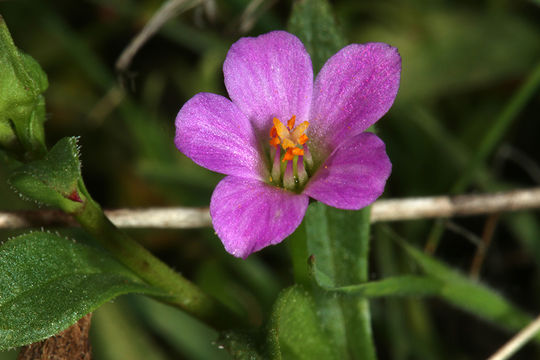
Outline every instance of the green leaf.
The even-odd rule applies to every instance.
[[[166,296],[162,292],[147,285],[106,253],[100,250],[49,233],[35,232],[11,239],[0,247],[0,350],[33,343],[56,334],[73,324],[84,315],[93,311],[104,303],[119,295],[133,292],[159,296]]]
[[[369,233],[369,209],[358,211],[352,211],[336,209],[320,203],[314,203],[309,206],[306,215],[306,230],[308,242],[308,253],[314,255],[313,265],[315,277],[318,284],[325,287],[335,287],[359,283],[367,280],[367,260]]]
[[[329,208],[320,203],[314,203],[308,209],[305,219],[307,243],[307,250],[316,281],[321,286],[334,287],[367,282],[369,237],[369,209],[358,212],[346,211]],[[337,357],[341,359],[375,359],[375,353],[371,331],[369,305],[366,299],[358,298],[338,298],[315,286],[312,290],[320,326],[332,345]],[[346,43],[337,27],[328,0],[296,0],[293,6],[288,27],[289,31],[297,35],[302,41],[310,54],[315,73],[319,71],[328,58],[344,47]],[[298,281],[305,282],[305,274],[299,269],[303,266],[301,257],[306,249],[298,238],[292,245],[295,276]]]
[[[421,268],[426,274],[442,282],[443,285],[439,291],[438,295],[451,304],[466,311],[481,317],[511,331],[516,331],[526,326],[532,319],[531,317],[516,307],[495,291],[480,283],[471,280],[462,274],[450,268],[441,262],[425,254],[419,250],[401,240],[396,239],[400,245],[404,248],[407,253]],[[540,335],[536,337],[540,341]]]
[[[91,330],[92,352],[95,358],[102,360],[115,360],[119,359],[142,360],[168,360],[163,348],[156,343],[153,335],[138,322],[130,308],[126,306],[125,299],[123,298],[112,302],[106,303],[93,313]]]
[[[273,359],[338,359],[337,355],[334,351],[334,346],[330,343],[328,338],[321,328],[313,298],[303,287],[297,285],[283,291],[275,303],[271,319],[268,339],[271,343],[270,346]]]
[[[15,170],[9,180],[10,184],[23,196],[34,200],[40,203],[58,207],[67,212],[72,213],[82,208],[85,200],[84,187],[81,176],[80,163],[78,156],[77,138],[72,137],[61,139],[42,160],[36,160],[21,167]]]
[[[198,360],[212,359],[219,360],[230,359],[225,350],[219,349],[215,342],[219,334],[213,329],[184,312],[149,298],[141,297],[134,297],[130,299],[135,305],[135,308],[145,321],[148,326],[174,349],[189,359]]]
[[[320,287],[338,287],[366,282],[368,278],[369,222],[369,209],[358,211],[349,211],[332,208],[320,203],[314,203],[309,206],[305,218],[308,253],[312,255],[312,267],[316,281]],[[352,358],[375,359],[375,352],[371,336],[369,305],[366,299],[356,298],[338,298],[321,289],[314,288],[314,293],[320,319],[323,327],[341,353],[340,358]]]
[[[373,281],[360,284],[326,289],[327,290],[369,298],[404,296],[416,296],[437,295],[441,294],[444,284],[442,281],[434,278],[423,276],[404,275],[404,276],[389,277],[378,281]]]
[[[46,148],[44,137],[43,124],[45,120],[45,103],[42,94],[48,87],[47,77],[39,65],[34,59],[18,50],[15,46],[3,18],[0,15],[0,146],[12,150],[17,147],[14,136],[16,136],[26,151],[36,154],[28,157],[40,156],[45,154]]]
[[[273,359],[276,357],[261,356],[258,350],[256,342],[252,334],[238,331],[228,331],[221,334],[217,342],[220,348],[225,349],[233,360],[260,360],[269,358]]]
[[[302,41],[311,57],[315,74],[318,73],[328,58],[346,45],[346,43],[341,33],[337,28],[330,6],[326,0],[311,0],[307,1],[301,0],[296,0],[293,6],[288,26],[288,30],[292,33],[296,34]]]

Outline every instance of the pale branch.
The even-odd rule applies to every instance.
[[[371,222],[380,222],[463,216],[477,215],[540,208],[540,187],[498,193],[427,197],[381,200],[377,201],[372,205],[371,216]],[[122,228],[150,228],[177,229],[198,228],[212,226],[208,208],[197,208],[175,207],[171,208],[124,209],[104,211],[115,225]],[[60,211],[51,210],[0,212],[0,229],[33,228],[56,226],[77,226],[71,218]]]
[[[430,218],[445,218],[457,216],[465,216],[503,212],[536,208],[540,208],[540,187],[534,188],[487,194],[476,194],[452,196],[421,197],[415,198],[381,200],[376,202],[372,207],[371,222],[391,221],[408,220]]]
[[[528,342],[540,332],[540,316],[528,325],[528,326],[524,328],[494,354],[487,359],[489,360],[504,360],[508,359],[524,346]]]

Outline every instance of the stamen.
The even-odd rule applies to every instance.
[[[304,151],[304,160],[309,171],[313,166],[313,160],[308,147],[306,146],[303,147]]]
[[[305,121],[295,127],[296,121],[296,117],[294,114],[287,122],[287,127],[277,118],[273,117],[273,125],[270,130],[271,159],[272,165],[271,173],[269,177],[271,183],[277,186],[282,186],[290,190],[297,190],[307,182],[309,176],[307,171],[312,167],[313,161],[309,152],[306,144],[309,139],[305,132],[309,126],[309,122]],[[284,154],[280,157],[283,150]],[[275,147],[275,151],[271,150]]]
[[[304,121],[304,122],[296,127],[292,133],[292,137],[295,139],[299,139],[302,135],[306,135],[304,134],[307,129],[309,125],[309,123],[308,121]]]
[[[296,117],[294,114],[289,120],[288,119],[287,125],[290,131],[291,130],[294,128]]]
[[[305,169],[304,165],[303,156],[299,156],[297,162],[297,172],[295,175],[297,178],[300,184],[304,184],[307,180],[308,179],[308,175]]]
[[[276,146],[275,152],[272,169],[271,172],[271,177],[278,185],[280,181],[281,170],[280,157],[280,148]]]
[[[293,171],[293,167],[292,162],[288,162],[285,171],[283,178],[283,184],[286,189],[290,190],[294,190],[295,186],[294,176]]]
[[[285,126],[285,125],[282,124],[280,120],[274,117],[273,120],[274,127],[276,130],[278,136],[282,139],[287,138],[289,134],[289,132]]]
[[[292,148],[288,148],[287,151],[284,156],[282,160],[284,162],[290,160],[292,160],[294,156],[293,157],[293,153],[294,149]]]
[[[282,147],[285,149],[294,148],[295,144],[289,139],[284,137]]]
[[[279,138],[277,137],[272,138],[269,142],[270,144],[271,145],[277,147],[281,142]]]

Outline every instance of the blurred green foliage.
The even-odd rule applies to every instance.
[[[0,10],[18,47],[36,59],[48,76],[46,133],[49,146],[66,136],[81,135],[83,174],[89,191],[104,207],[153,206],[207,206],[213,189],[221,177],[196,165],[177,151],[173,143],[175,115],[183,103],[200,90],[225,94],[221,69],[228,47],[240,37],[286,28],[292,3],[264,1],[252,18],[254,26],[246,30],[244,13],[250,0],[214,1],[215,11],[200,6],[170,21],[137,53],[128,72],[116,75],[113,65],[123,49],[162,4],[156,0],[93,0],[84,2],[23,0],[0,2]],[[345,0],[332,2],[338,25],[349,42],[383,41],[398,47],[403,59],[402,83],[395,105],[376,127],[385,143],[394,168],[384,196],[397,197],[444,194],[454,191],[457,183],[463,183],[461,191],[487,191],[538,185],[540,169],[540,99],[538,81],[524,88],[529,78],[534,80],[540,65],[540,6],[538,1],[516,0],[454,1],[400,0],[370,1]],[[228,256],[210,229],[182,231],[132,231],[132,235],[181,272],[227,304],[247,309],[252,323],[261,324],[267,317],[280,290],[294,282],[286,245],[271,247],[245,261]],[[380,359],[483,359],[507,339],[510,334],[437,300],[389,299],[370,301],[377,350]],[[539,313],[540,225],[537,212],[502,215],[484,262],[480,279],[531,314]],[[153,304],[132,304],[128,306],[109,306],[96,312],[95,327],[108,336],[95,335],[96,344],[113,339],[117,347],[126,346],[126,337],[140,339],[140,355],[159,347],[156,358],[206,359],[217,349],[207,328],[194,329],[189,320],[179,320],[153,308]],[[456,268],[468,272],[477,247],[468,238],[452,231],[441,222],[438,232],[432,231],[434,221],[415,221],[390,225],[404,240],[423,248],[430,236],[439,238],[436,256]],[[388,234],[377,224],[373,237],[370,279],[417,272],[417,266],[404,251],[388,240]],[[0,180],[0,210],[9,210],[33,207],[19,198]],[[455,225],[481,237],[485,223],[485,216],[453,221]],[[539,355],[539,349],[531,344],[515,357],[529,359]],[[117,355],[99,349],[99,359],[115,359]],[[15,233],[0,229],[0,240]],[[202,340],[202,345],[192,348],[189,339]],[[6,179],[6,169],[1,165],[0,179]],[[120,82],[125,88],[125,95],[117,90]],[[1,353],[0,360],[14,356]],[[182,339],[165,335],[171,331]]]

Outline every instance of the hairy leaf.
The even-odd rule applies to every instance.
[[[311,256],[312,266],[316,282],[322,287],[336,287],[356,284],[367,281],[369,238],[369,209],[358,211],[349,211],[332,208],[320,203],[314,203],[309,206],[305,219],[308,251]],[[314,288],[314,294],[322,326],[335,343],[335,347],[341,351],[340,358],[351,358],[362,357],[366,359],[375,359],[375,351],[372,343],[370,322],[369,305],[366,299],[358,298],[339,298],[320,289]]]
[[[270,343],[272,359],[338,359],[337,355],[334,351],[335,346],[331,342],[321,328],[320,322],[316,314],[317,310],[313,298],[303,287],[297,285],[283,291],[274,305],[270,326],[268,339]]]
[[[49,152],[44,159],[31,162],[15,170],[9,180],[11,185],[16,188],[21,195],[34,200],[40,203],[58,207],[67,212],[73,212],[82,207],[84,203],[85,195],[81,192],[82,182],[80,167],[80,162],[78,156],[77,139],[74,137],[66,138],[60,140]]]
[[[0,350],[35,342],[56,334],[70,326],[87,313],[91,312],[102,304],[119,295],[133,292],[161,296],[166,296],[162,292],[147,285],[106,253],[100,250],[49,233],[35,232],[11,239],[0,247]]]

